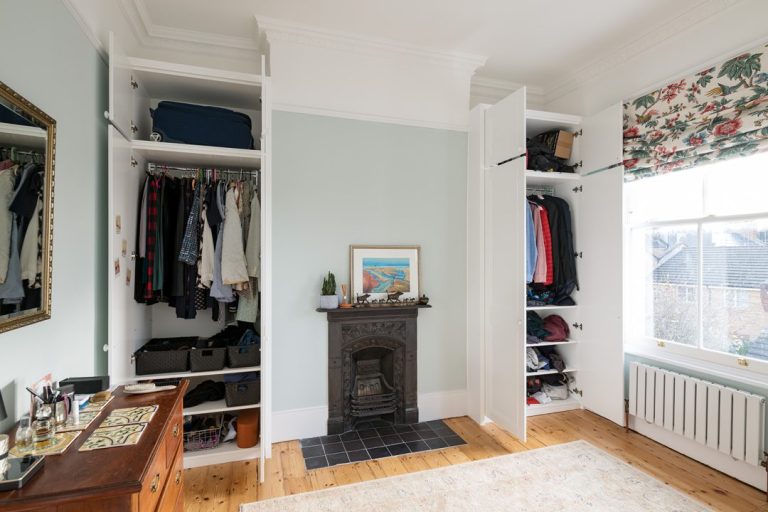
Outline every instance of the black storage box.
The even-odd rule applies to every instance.
[[[213,371],[220,370],[224,368],[227,353],[227,349],[223,343],[212,340],[202,340],[197,342],[194,348],[190,350],[189,356],[190,364],[190,370],[194,372]]]
[[[189,351],[198,342],[198,337],[178,337],[176,338],[158,338],[152,339],[148,342],[134,354],[136,366],[136,375],[142,375],[181,372],[189,371]]]
[[[70,385],[74,386],[74,392],[77,394],[93,394],[108,389],[110,384],[109,376],[96,376],[92,377],[72,377],[59,381],[59,387]]]
[[[252,344],[250,345],[235,345],[227,346],[227,366],[231,368],[237,368],[253,366],[260,366],[260,344]]]
[[[248,380],[236,382],[225,382],[225,400],[228,407],[251,405],[260,404],[260,395],[261,387],[260,378],[258,375],[252,380]]]

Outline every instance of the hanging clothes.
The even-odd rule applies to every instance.
[[[0,298],[4,304],[20,304],[24,298],[24,290],[21,275],[21,270],[19,246],[19,220],[14,212],[12,219],[10,245],[10,254],[7,274],[5,282],[0,285]]]
[[[222,275],[222,283],[229,285],[241,285],[248,282],[249,278],[247,270],[242,235],[242,229],[237,205],[236,188],[230,187],[226,193],[226,211],[224,223],[221,271]]]
[[[20,255],[21,275],[21,279],[29,282],[34,283],[40,270],[41,262],[39,257],[38,244],[40,236],[40,215],[42,208],[42,199],[38,198],[37,203],[22,243]]]
[[[258,196],[254,193],[251,201],[249,227],[246,243],[246,251],[247,271],[249,276],[257,280],[260,278],[261,260],[260,256],[261,252],[260,240],[261,232],[260,227],[261,219],[260,202]]]
[[[533,278],[533,283],[543,284],[546,282],[547,270],[547,258],[552,256],[547,254],[547,250],[544,239],[541,210],[544,208],[529,202],[533,217],[535,240],[536,240],[537,254]]]
[[[12,222],[12,213],[9,209],[14,188],[18,166],[14,166],[0,172],[0,284],[5,283],[8,270],[10,257]]]
[[[221,219],[217,227],[217,236],[215,244],[213,282],[211,288],[211,296],[220,302],[229,303],[235,300],[234,293],[231,286],[223,283],[222,274],[222,259],[224,236],[224,223],[226,219],[225,198],[226,188],[223,182],[219,182],[216,192],[215,197],[216,206],[218,211],[217,217]]]
[[[528,283],[532,282],[536,264],[537,251],[532,213],[529,204],[526,202],[523,206],[525,210],[526,247],[526,282]]]

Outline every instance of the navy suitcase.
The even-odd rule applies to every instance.
[[[254,140],[251,131],[251,118],[245,114],[222,108],[189,104],[169,101],[161,101],[155,109],[150,109],[153,122],[152,135],[153,140],[166,142],[249,149],[253,149]]]

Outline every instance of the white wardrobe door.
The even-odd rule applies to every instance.
[[[524,155],[526,151],[525,131],[526,87],[521,88],[487,109],[485,113],[485,167],[498,165]]]
[[[618,103],[590,117],[585,117],[582,121],[582,135],[579,142],[580,148],[579,156],[582,162],[581,174],[587,174],[620,164],[623,160],[623,133],[622,129],[623,123],[623,112],[621,103]]]
[[[524,334],[523,315],[525,306],[524,271],[524,210],[527,206],[524,200],[524,159],[520,158],[485,171],[485,243],[486,377],[486,413],[487,417],[523,441],[526,437],[525,400],[525,365],[523,347]]]
[[[580,207],[577,223],[578,243],[577,251],[583,252],[583,258],[579,262],[580,297],[579,302],[583,333],[579,343],[580,359],[579,385],[583,388],[583,403],[586,408],[621,425],[624,423],[624,376],[622,326],[623,271],[622,266],[622,201],[623,165],[586,176],[582,181],[583,191],[579,199]]]
[[[135,244],[137,224],[137,204],[140,187],[144,178],[144,161],[139,161],[140,167],[131,167],[130,143],[112,126],[108,126],[108,133],[109,254],[108,281],[109,306],[108,311],[108,369],[112,383],[124,383],[126,378],[134,375],[134,369],[129,358],[133,352],[150,338],[150,329],[151,325],[149,308],[134,301],[135,268],[131,257],[132,251],[137,251]],[[122,251],[123,240],[126,244],[126,255]],[[119,234],[116,224],[118,216],[120,220]],[[115,262],[119,262],[119,273],[115,268]]]
[[[109,108],[107,115],[109,122],[114,126],[128,139],[132,139],[131,121],[134,115],[134,107],[133,98],[134,94],[133,83],[134,83],[129,65],[127,56],[115,39],[114,33],[109,32],[109,68],[108,72],[109,78]]]

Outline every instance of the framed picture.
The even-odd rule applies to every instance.
[[[386,299],[388,293],[401,292],[400,300],[412,298],[418,299],[420,290],[420,246],[388,246],[350,245],[351,303],[355,302],[359,295],[370,294],[369,300]]]

